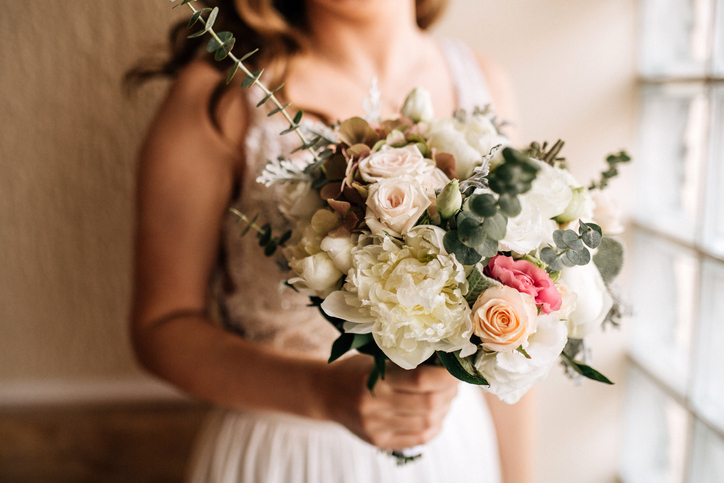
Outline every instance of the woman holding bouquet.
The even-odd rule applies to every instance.
[[[423,366],[409,372],[392,366],[371,394],[364,385],[373,363],[369,356],[354,355],[328,365],[326,360],[337,331],[299,294],[279,286],[285,277],[273,258],[264,258],[253,237],[239,238],[240,229],[227,215],[230,205],[283,228],[286,222],[269,190],[254,181],[261,165],[294,148],[294,139],[277,135],[284,127],[255,106],[258,92],[225,86],[222,68],[196,54],[201,44],[177,41],[173,59],[158,71],[177,78],[149,131],[140,159],[132,334],[137,357],[144,367],[196,397],[219,405],[200,438],[190,478],[195,482],[413,482],[465,481],[521,483],[531,482],[531,418],[529,401],[508,407],[495,400],[489,401],[498,437],[479,388],[461,385],[441,367]],[[504,118],[510,105],[496,71],[459,43],[435,41],[425,30],[443,10],[443,0],[309,0],[302,2],[236,0],[215,2],[221,9],[217,24],[236,34],[238,51],[262,48],[255,65],[285,82],[284,95],[310,116],[327,122],[359,115],[372,78],[378,78],[382,118],[398,115],[405,94],[418,85],[432,93],[435,113],[448,113],[494,102]],[[402,466],[381,450],[399,450],[425,444],[420,459]],[[153,72],[137,71],[137,79]],[[305,210],[298,205],[286,209]]]

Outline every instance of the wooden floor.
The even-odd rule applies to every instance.
[[[0,413],[0,483],[122,483],[181,483],[195,435],[208,408],[202,405],[183,402],[167,402],[148,404],[128,404],[115,406],[71,407],[49,409],[5,410]]]

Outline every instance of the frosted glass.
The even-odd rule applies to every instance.
[[[633,253],[631,257],[633,282],[631,292],[634,311],[631,323],[629,351],[637,361],[682,396],[686,394],[688,388],[693,320],[696,303],[696,288],[698,279],[698,266],[695,254],[679,246],[638,230],[635,235]]]
[[[701,423],[697,423],[694,432],[694,441],[690,477],[688,481],[692,483],[720,483],[724,482],[724,440],[719,436]]]
[[[701,416],[724,432],[724,365],[722,361],[721,351],[724,346],[724,325],[722,317],[724,310],[724,264],[711,260],[705,260],[702,268],[701,303],[697,341],[695,355],[695,364],[694,387],[692,401],[694,406]]]
[[[702,84],[646,85],[641,92],[641,114],[638,152],[634,163],[638,181],[635,214],[637,221],[692,244],[696,238],[696,221],[700,201],[701,177],[706,151],[708,102]]]
[[[691,77],[705,74],[710,52],[709,41],[710,37],[711,15],[714,0],[641,0],[640,61],[639,69],[643,76],[668,76]]]
[[[690,419],[688,414],[682,407],[669,397],[639,371],[632,367],[628,374],[625,414],[625,427],[622,454],[622,465],[621,476],[624,483],[681,483],[683,479]]]
[[[702,226],[702,243],[705,249],[724,258],[724,114],[724,86],[719,86],[712,89],[712,122],[710,134],[710,144],[709,157],[707,165],[706,186],[704,209],[704,218]]]

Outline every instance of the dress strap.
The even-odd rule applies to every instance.
[[[456,87],[458,108],[471,111],[476,107],[482,107],[492,103],[492,99],[487,82],[474,53],[464,42],[454,39],[442,39],[438,42],[447,62]]]

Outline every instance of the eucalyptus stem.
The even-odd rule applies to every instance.
[[[241,71],[249,77],[254,78],[252,83],[262,90],[262,91],[276,107],[290,125],[290,132],[295,132],[306,148],[311,154],[315,162],[320,161],[313,145],[309,146],[309,141],[300,129],[301,124],[297,123],[286,110],[286,106],[281,103],[276,97],[272,91],[259,81],[259,76],[255,76],[244,64],[242,60],[237,57],[229,50],[228,55]],[[211,26],[206,32],[221,45],[223,42]],[[198,11],[192,4],[192,2],[185,3],[195,15]],[[208,21],[199,15],[200,22],[206,27]]]
[[[264,233],[264,230],[260,227],[252,220],[243,213],[236,209],[232,207],[228,211],[234,214],[256,231],[260,233]]]

